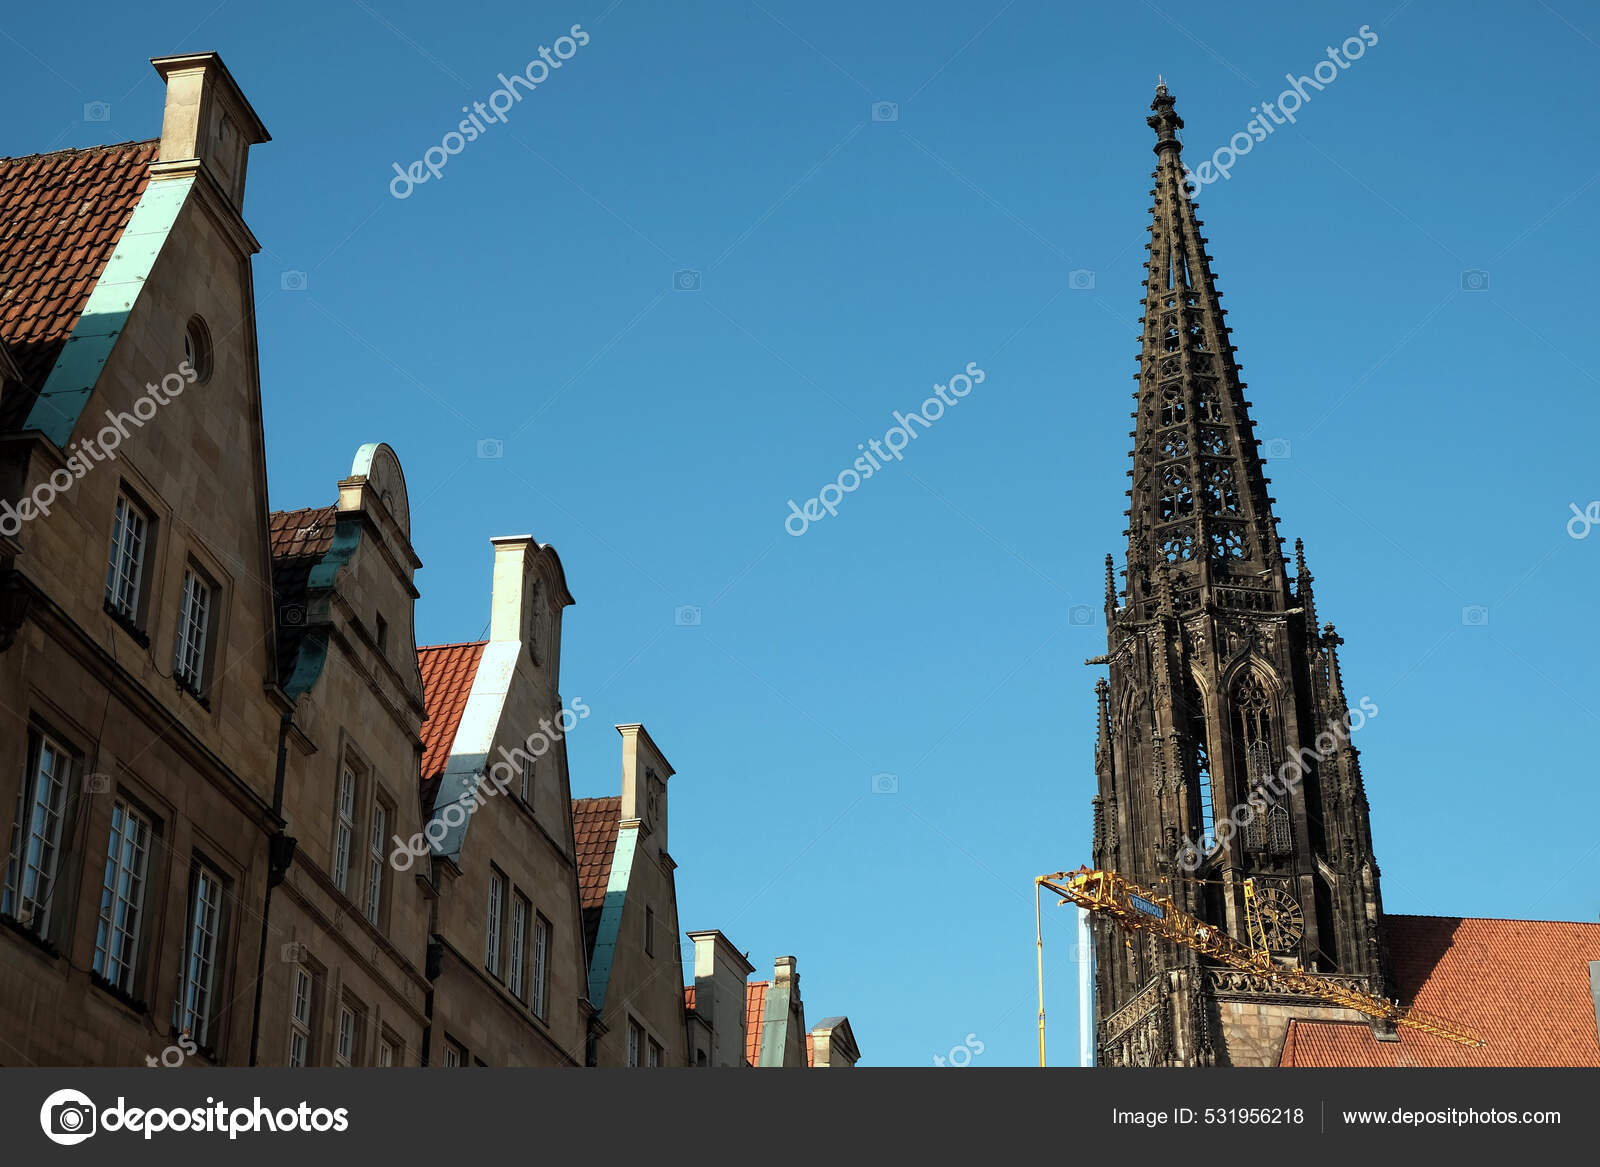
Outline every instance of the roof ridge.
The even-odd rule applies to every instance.
[[[1466,922],[1477,921],[1504,923],[1537,924],[1567,924],[1587,927],[1600,928],[1600,922],[1575,920],[1486,916],[1437,915],[1418,913],[1405,913],[1383,912],[1384,919],[1399,918]]]
[[[491,642],[484,640],[477,640],[475,641],[452,642],[432,645],[420,645],[416,648],[418,653],[452,648],[475,647],[484,646]]]
[[[105,143],[87,147],[72,148],[50,151],[42,151],[27,155],[9,156],[0,156],[0,163],[9,162],[24,162],[43,158],[73,155],[88,155],[93,153],[127,149],[131,147],[158,145],[161,138],[156,137],[113,143]]]

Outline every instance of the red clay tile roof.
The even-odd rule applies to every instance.
[[[572,805],[578,879],[585,937],[586,957],[591,960],[620,827],[621,796],[610,797],[574,799]]]
[[[746,983],[746,1055],[748,1064],[753,1067],[759,1065],[762,1042],[763,1016],[767,989],[770,984],[769,980]]]
[[[1600,1042],[1589,976],[1589,962],[1600,960],[1600,924],[1397,915],[1384,917],[1400,1000],[1477,1030],[1489,1042],[1485,1048],[1470,1048],[1402,1027],[1399,1042],[1376,1040],[1364,1022],[1291,1021],[1279,1065],[1289,1066],[1350,1067],[1426,1066],[1600,1067]]]
[[[272,512],[269,516],[269,539],[276,610],[278,671],[280,682],[287,682],[292,672],[305,627],[307,580],[312,569],[331,547],[336,524],[335,506]]]
[[[486,642],[479,642],[419,647],[418,656],[427,714],[422,730],[424,750],[421,766],[423,816],[431,815],[433,801],[459,727]]]
[[[21,425],[58,356],[146,186],[158,142],[144,141],[0,160],[0,336],[24,376],[24,388],[0,403],[0,426],[11,428]]]

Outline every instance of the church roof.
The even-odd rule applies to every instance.
[[[1492,1067],[1600,1067],[1600,1040],[1589,964],[1600,960],[1600,924],[1568,922],[1388,915],[1384,923],[1400,1000],[1476,1030],[1488,1041],[1484,1048],[1469,1048],[1426,1033],[1400,1027],[1398,1041],[1378,1041],[1366,1023],[1295,1020],[1290,1023],[1278,1064],[1299,1067]]]
[[[25,421],[35,398],[72,332],[147,184],[158,142],[143,141],[0,160],[0,338],[22,376],[24,388],[0,404],[0,428],[15,428]]]

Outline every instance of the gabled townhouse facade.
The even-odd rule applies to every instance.
[[[276,725],[288,703],[273,681],[273,603],[266,526],[266,482],[250,261],[258,246],[242,216],[247,154],[269,136],[218,57],[205,54],[154,60],[168,88],[160,139],[0,161],[0,648],[0,817],[9,836],[0,912],[0,1059],[9,1064],[139,1064],[181,1042],[181,1057],[201,1063],[245,1060],[253,1023],[250,998],[268,870],[268,840],[279,828],[271,803]]]
[[[425,955],[430,897],[413,872],[395,870],[392,837],[413,838],[423,827],[416,789],[426,707],[412,624],[420,560],[411,545],[408,495],[400,460],[386,444],[367,444],[359,448],[334,505],[273,513],[270,524],[275,580],[279,686],[294,704],[279,728],[278,782],[285,837],[294,840],[282,883],[273,890],[261,973],[262,1016],[256,1061],[272,1065],[420,1065],[427,1026]]]
[[[591,1027],[589,1064],[604,1067],[689,1066],[681,975],[682,962],[674,873],[676,865],[668,850],[668,782],[675,771],[641,724],[617,725],[622,741],[622,791],[619,798],[578,799],[572,806],[582,849],[579,868],[588,956],[588,998],[596,1013]]]
[[[591,711],[579,696],[564,704],[559,687],[563,610],[573,602],[557,552],[527,536],[495,538],[489,640],[420,649],[430,706],[420,800],[428,815],[424,861],[434,895],[428,964],[434,992],[430,1065],[583,1066],[590,1019],[565,738]]]

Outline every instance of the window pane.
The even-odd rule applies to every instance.
[[[186,955],[181,977],[176,1023],[180,1031],[187,1032],[199,1045],[208,1045],[215,989],[217,945],[219,931],[222,889],[220,877],[204,866],[197,866],[193,879]]]
[[[342,892],[347,891],[354,829],[355,787],[356,783],[353,771],[346,766],[341,772],[338,794],[336,834],[332,874],[336,887]]]
[[[40,935],[47,931],[52,893],[54,888],[66,799],[66,787],[71,768],[69,757],[48,736],[39,735],[34,769],[21,790],[0,909]]]
[[[503,908],[503,878],[497,873],[492,872],[490,879],[486,936],[486,967],[497,976],[500,970],[501,917]]]
[[[129,618],[136,617],[147,527],[147,519],[126,497],[118,496],[114,515],[113,537],[106,584],[106,600],[118,611]]]
[[[211,588],[191,569],[185,573],[180,609],[175,671],[197,689],[202,686],[207,636],[211,603]]]
[[[386,866],[383,846],[387,820],[386,808],[380,803],[374,803],[369,840],[368,876],[366,894],[366,915],[370,923],[378,924],[382,898],[383,874]]]
[[[132,992],[142,922],[142,908],[151,831],[150,822],[128,804],[120,801],[114,805],[103,884],[93,970],[125,992]]]
[[[510,946],[508,986],[513,994],[520,999],[523,995],[524,958],[528,901],[520,895],[516,895],[513,900],[510,933]]]
[[[533,962],[532,974],[533,980],[532,1004],[535,1013],[541,1017],[545,1016],[548,995],[547,983],[548,956],[550,933],[549,923],[540,915],[535,921],[534,929]]]

